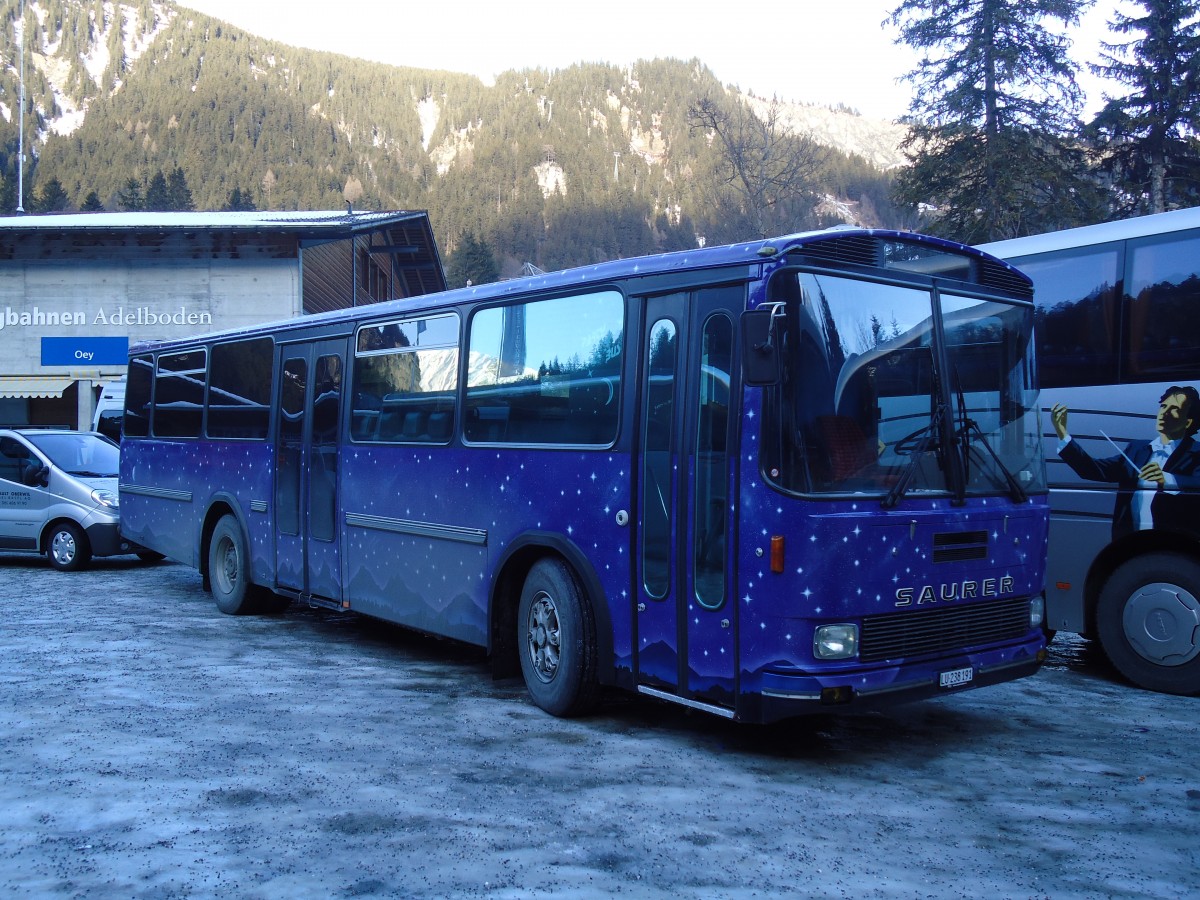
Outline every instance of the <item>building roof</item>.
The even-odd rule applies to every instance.
[[[61,249],[53,244],[65,240],[73,246],[80,242],[69,240],[77,236],[103,240],[134,239],[139,235],[173,235],[185,241],[188,235],[289,235],[304,248],[363,235],[376,236],[361,248],[372,254],[385,254],[393,257],[393,269],[401,279],[407,296],[445,290],[446,280],[427,211],[355,211],[349,210],[279,211],[111,212],[32,214],[0,217],[0,259],[8,259],[20,241],[33,241],[61,261]]]
[[[428,217],[426,211],[267,211],[123,212],[29,214],[0,217],[0,233],[33,232],[45,230],[100,231],[152,230],[157,231],[237,231],[327,233],[331,236],[349,234]]]

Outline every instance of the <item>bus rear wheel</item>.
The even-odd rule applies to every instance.
[[[592,611],[576,578],[568,566],[559,559],[547,558],[539,561],[531,568],[522,590],[518,614],[518,645],[522,673],[532,699],[539,707],[555,716],[566,717],[581,715],[594,709],[599,697],[596,636]]]
[[[208,572],[211,591],[219,611],[231,615],[245,615],[281,611],[289,602],[250,582],[248,554],[243,534],[236,518],[226,514],[218,521],[209,544]]]
[[[1163,552],[1143,555],[1124,563],[1109,577],[1098,599],[1096,611],[1096,632],[1106,655],[1120,673],[1140,687],[1171,694],[1191,695],[1200,693],[1200,564],[1183,555]]]

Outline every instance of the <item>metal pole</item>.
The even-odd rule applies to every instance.
[[[24,159],[23,140],[24,133],[25,85],[24,81],[25,61],[24,4],[24,0],[19,3],[19,18],[17,24],[19,39],[20,64],[19,69],[19,117],[18,190],[16,212],[23,213],[23,163]]]

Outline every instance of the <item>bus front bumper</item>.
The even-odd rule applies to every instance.
[[[768,670],[761,675],[761,721],[765,723],[813,713],[866,711],[929,698],[942,696],[1022,678],[1036,673],[1046,658],[1045,642],[1039,640],[1002,650],[951,657],[920,664],[816,675]]]

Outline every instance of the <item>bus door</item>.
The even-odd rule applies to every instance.
[[[731,446],[730,383],[735,315],[744,295],[739,288],[721,288],[648,298],[641,342],[642,371],[639,419],[637,534],[637,678],[642,689],[674,695],[683,699],[732,708],[735,696],[736,650],[736,604],[731,598],[733,581],[730,501]]]
[[[308,596],[335,601],[341,601],[340,531],[338,527],[338,436],[343,400],[346,342],[339,339],[300,345],[285,345],[281,350],[281,378],[279,386],[275,503],[277,576],[279,586]]]

